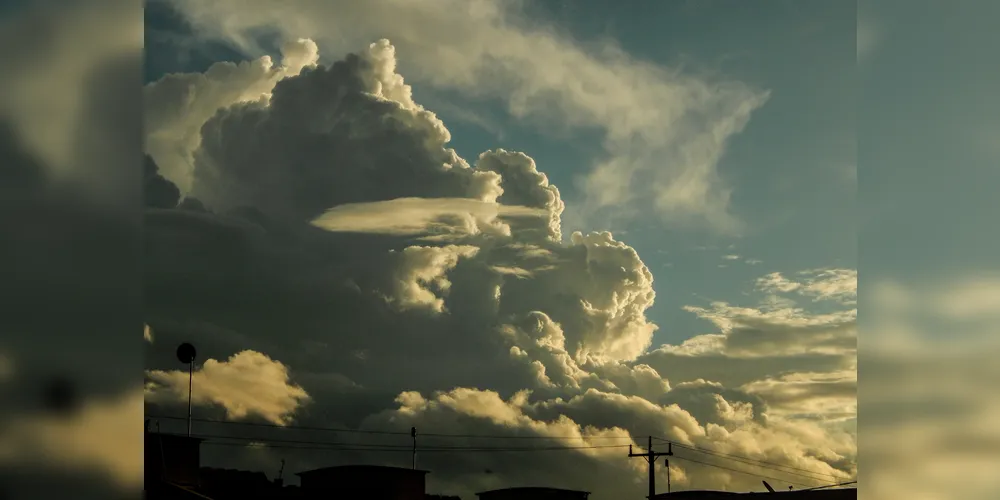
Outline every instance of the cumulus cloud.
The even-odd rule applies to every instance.
[[[316,64],[318,55],[315,43],[310,40],[301,40],[283,45],[281,64],[277,68],[269,55],[238,64],[226,62],[216,63],[204,73],[193,73],[168,75],[144,88],[143,99],[146,131],[145,148],[162,170],[164,176],[185,194],[190,191],[193,160],[192,154],[200,146],[202,126],[220,109],[240,103],[265,101],[278,81],[288,76],[297,75],[303,68]]]
[[[799,372],[768,379],[758,380],[745,385],[741,389],[750,394],[759,396],[767,402],[772,414],[776,415],[817,416],[826,419],[834,419],[839,418],[852,419],[857,417],[857,372],[853,370],[846,370],[839,372],[815,373]]]
[[[640,362],[647,363],[673,382],[674,391],[692,384],[706,387],[714,383],[721,383],[720,388],[737,388],[745,399],[767,408],[767,414],[774,418],[817,419],[826,425],[856,418],[857,364],[857,310],[844,308],[838,311],[820,313],[807,311],[791,300],[769,297],[756,307],[741,307],[722,302],[711,303],[710,307],[686,306],[686,310],[713,324],[719,332],[695,336],[679,344],[660,346],[639,358]]]
[[[688,306],[684,308],[715,324],[723,334],[726,347],[731,351],[754,355],[773,353],[837,352],[853,348],[856,342],[856,329],[857,313],[855,309],[825,314],[810,314],[799,308],[764,309],[732,306],[723,302],[716,302],[709,308]]]
[[[428,247],[410,246],[398,254],[398,267],[394,277],[391,295],[386,295],[386,300],[402,309],[415,308],[425,308],[437,313],[445,311],[444,300],[438,297],[435,292],[446,294],[452,285],[445,274],[456,266],[459,259],[474,256],[480,249],[472,246],[452,246]]]
[[[235,354],[225,361],[209,359],[193,374],[192,402],[199,404],[215,404],[226,408],[228,418],[241,419],[252,414],[279,425],[288,423],[297,409],[310,399],[308,394],[300,387],[291,382],[287,366],[260,353],[248,350]],[[149,370],[146,375],[145,398],[151,401],[187,401],[189,374],[181,370],[166,371],[160,370]]]
[[[279,79],[266,99],[217,105],[200,129],[185,200],[174,208],[147,208],[147,323],[156,326],[157,342],[149,354],[147,406],[164,408],[186,397],[186,373],[174,370],[173,345],[192,338],[208,361],[195,375],[198,404],[224,406],[230,419],[256,415],[276,423],[377,429],[418,427],[419,432],[494,433],[552,438],[563,435],[588,444],[655,434],[680,442],[811,468],[838,478],[852,474],[853,440],[819,416],[771,415],[763,388],[746,384],[768,379],[781,386],[783,374],[850,370],[851,313],[813,315],[792,305],[751,309],[721,304],[691,311],[715,322],[720,332],[650,351],[656,326],[645,317],[655,298],[653,275],[633,248],[606,232],[561,234],[561,194],[527,154],[502,150],[485,152],[471,165],[446,146],[451,135],[436,115],[413,101],[411,90],[396,69],[395,48],[381,40],[328,66],[318,65]],[[435,489],[466,492],[531,480],[546,484],[567,477],[585,477],[593,491],[641,491],[642,464],[628,460],[622,447],[570,450],[565,461],[546,460],[539,455],[483,454],[457,461],[442,454],[421,454],[421,464],[434,470]],[[755,480],[672,463],[674,480],[691,486],[749,488]],[[296,468],[332,465],[328,454],[295,453]],[[369,454],[350,452],[337,460],[374,460]]]
[[[639,397],[608,393],[592,389],[567,400],[558,399],[532,402],[528,392],[518,392],[506,400],[495,392],[471,389],[457,389],[424,395],[414,392],[403,393],[397,399],[398,407],[371,417],[364,423],[373,427],[400,426],[447,428],[460,432],[476,432],[481,434],[549,438],[547,446],[558,445],[578,448],[558,460],[542,460],[531,468],[514,467],[519,457],[500,459],[469,454],[461,467],[471,471],[488,467],[495,471],[491,478],[470,474],[470,483],[456,484],[452,473],[430,480],[450,486],[449,493],[468,495],[475,490],[499,482],[515,481],[519,484],[551,484],[571,475],[575,480],[562,486],[592,491],[598,497],[612,497],[625,489],[641,490],[640,480],[645,466],[627,458],[628,445],[645,446],[637,437],[650,432],[692,446],[726,443],[723,453],[744,454],[763,457],[835,477],[847,477],[848,473],[835,470],[825,462],[843,452],[847,441],[826,443],[824,448],[811,448],[810,438],[794,435],[802,430],[776,425],[765,427],[752,422],[752,411],[748,405],[729,402],[719,395],[712,398],[712,409],[719,423],[703,425],[689,413],[676,405],[657,405]],[[718,476],[699,468],[696,474],[678,458],[671,465],[672,481],[692,489],[718,487]],[[437,470],[434,466],[451,460],[426,453],[421,463]],[[724,477],[734,488],[749,488],[752,480]],[[675,453],[699,460],[693,453],[674,447]],[[665,481],[666,470],[657,470],[658,481]],[[823,459],[807,455],[815,449]]]
[[[475,100],[502,99],[511,115],[543,129],[570,129],[601,133],[603,153],[581,179],[585,192],[583,210],[598,213],[614,208],[617,215],[625,208],[654,210],[673,224],[699,223],[723,231],[737,230],[739,224],[728,210],[730,190],[716,167],[730,138],[744,129],[752,113],[767,101],[769,93],[736,81],[690,74],[665,68],[634,58],[609,40],[585,46],[547,26],[541,19],[528,17],[519,4],[492,0],[427,2],[367,1],[364,7],[317,1],[299,2],[293,11],[273,0],[200,2],[188,0],[172,1],[202,35],[224,39],[256,57],[265,53],[253,35],[260,30],[276,30],[289,38],[308,36],[330,54],[341,54],[381,36],[387,36],[406,53],[405,70],[416,81]]]

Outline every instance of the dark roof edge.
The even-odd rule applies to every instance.
[[[204,442],[207,438],[203,438],[194,436],[189,436],[181,434],[170,433],[148,432],[144,436],[151,437],[165,437],[169,439],[179,439],[197,442]]]
[[[402,467],[385,466],[377,465],[353,464],[351,465],[331,466],[295,473],[296,476],[300,476],[314,473],[340,469],[361,468],[365,468],[389,470],[396,472],[402,472],[427,474],[431,472],[426,470],[413,469]]]
[[[477,496],[485,494],[495,493],[509,491],[538,490],[542,490],[557,491],[569,493],[578,493],[588,495],[592,493],[588,491],[567,489],[563,488],[528,486],[522,486],[520,487],[513,487],[496,489],[474,493]]]

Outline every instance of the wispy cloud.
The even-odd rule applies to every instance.
[[[772,293],[794,293],[812,297],[816,300],[834,300],[848,304],[856,303],[857,295],[857,271],[848,269],[819,269],[815,270],[804,271],[797,273],[801,280],[794,280],[786,277],[779,272],[771,273],[757,280],[756,284],[757,290]]]
[[[504,141],[506,134],[504,129],[497,119],[487,112],[456,104],[449,100],[427,95],[421,97],[421,103],[428,109],[432,109],[437,114],[442,116],[448,122],[457,121],[477,127],[491,134],[500,142]]]

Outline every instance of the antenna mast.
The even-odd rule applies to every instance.
[[[193,383],[193,364],[196,357],[196,348],[191,344],[186,342],[179,345],[176,352],[178,360],[188,365],[189,371],[188,417],[187,420],[187,436],[190,437],[192,432],[192,405]]]

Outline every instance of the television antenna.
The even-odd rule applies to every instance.
[[[188,406],[187,435],[190,438],[192,430],[192,404],[193,382],[193,365],[196,358],[196,348],[191,344],[186,342],[179,345],[176,351],[176,355],[179,361],[188,365],[189,371],[189,383]]]

